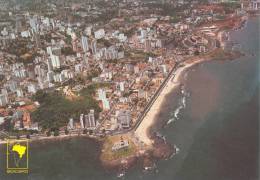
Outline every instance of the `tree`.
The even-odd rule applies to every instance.
[[[194,55],[198,56],[200,53],[197,49],[194,53]]]
[[[55,130],[54,131],[54,136],[59,136],[59,130],[57,129]]]
[[[49,131],[47,131],[46,134],[48,137],[51,136],[51,132]]]
[[[82,114],[87,114],[91,108],[95,110],[95,112],[100,112],[100,107],[99,109],[98,103],[92,96],[92,94],[88,94],[91,92],[85,92],[83,96],[83,98],[78,98],[77,100],[71,101],[67,99],[61,94],[57,92],[52,92],[50,93],[42,93],[38,94],[35,96],[36,100],[42,101],[40,107],[31,114],[32,120],[36,122],[39,122],[39,124],[44,130],[48,129],[52,129],[52,131],[61,127],[63,127],[67,125],[68,121],[68,117],[71,117],[75,119],[79,117],[81,113]]]
[[[65,135],[68,135],[69,133],[68,129],[65,129]]]
[[[33,100],[39,101],[39,103],[45,102],[44,101],[47,96],[47,92],[46,94],[43,90],[38,90],[34,96],[33,97],[32,96]]]
[[[61,49],[61,53],[65,55],[65,56],[72,55],[76,55],[76,51],[75,53],[71,47],[65,47]]]
[[[89,130],[89,135],[92,135],[93,134],[93,130]]]
[[[87,134],[87,130],[85,128],[83,131],[83,134]]]

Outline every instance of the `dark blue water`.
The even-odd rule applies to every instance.
[[[123,179],[136,180],[136,179],[155,180],[254,180],[258,179],[259,129],[259,31],[259,20],[255,18],[249,20],[247,27],[243,30],[237,31],[231,33],[232,39],[242,44],[242,49],[248,54],[253,54],[256,56],[246,56],[233,61],[216,61],[208,62],[192,68],[184,78],[183,82],[185,85],[185,95],[181,94],[179,89],[173,92],[168,96],[158,120],[165,123],[170,119],[176,119],[159,130],[166,138],[170,143],[175,144],[180,148],[180,152],[169,160],[161,160],[157,163],[157,168],[151,172],[143,172],[139,165],[131,169]],[[0,180],[17,180],[21,179],[40,180],[87,180],[118,179],[114,172],[107,171],[100,166],[99,157],[99,144],[91,140],[83,138],[78,138],[74,139],[30,144],[30,172],[29,176],[21,175],[14,176],[5,174],[5,148],[2,144],[0,150]],[[186,97],[186,107],[182,108],[176,118],[174,114],[181,103],[183,97]]]
[[[258,170],[259,136],[259,49],[259,31],[257,19],[249,20],[247,28],[240,31],[232,32],[232,39],[242,44],[243,50],[249,54],[256,54],[252,57],[243,57],[237,60],[221,62],[217,61],[206,63],[194,68],[188,74],[186,83],[186,89],[191,95],[187,100],[187,106],[180,114],[180,119],[169,125],[170,127],[163,130],[162,131],[172,143],[176,143],[182,151],[171,160],[175,163],[167,162],[161,162],[160,173],[165,173],[164,179],[191,180],[212,180],[216,179],[227,180],[246,180],[257,179]],[[171,171],[166,167],[172,167]]]

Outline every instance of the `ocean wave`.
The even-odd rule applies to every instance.
[[[174,116],[178,121],[179,117],[180,111],[183,107],[183,105],[180,105],[174,112]]]
[[[167,121],[167,125],[177,120],[175,118],[171,118]]]
[[[167,125],[179,119],[179,115],[180,115],[182,109],[186,108],[186,103],[187,97],[191,96],[189,95],[191,94],[185,91],[184,86],[182,86],[181,89],[181,94],[183,95],[181,99],[179,101],[179,105],[171,115],[170,114],[171,118],[167,121]]]
[[[182,99],[182,104],[184,109],[186,106],[186,97],[185,95]]]
[[[178,148],[175,144],[174,146],[175,152],[171,154],[172,155],[168,158],[171,159],[180,152],[180,148]]]
[[[173,122],[174,122],[179,119],[179,115],[180,115],[182,109],[186,108],[186,101],[189,96],[190,98],[190,94],[189,91],[188,93],[184,84],[181,84],[180,89],[181,97],[178,101],[179,106],[172,112],[170,114],[170,118],[167,122],[167,126],[168,125]]]
[[[184,108],[182,103],[179,107],[178,105],[178,108],[173,112],[173,116],[175,116],[171,118],[167,121],[167,125],[179,119],[179,114],[181,109]]]

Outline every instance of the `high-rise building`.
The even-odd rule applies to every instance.
[[[107,98],[106,97],[106,92],[102,89],[98,89],[98,99],[102,101],[102,105],[104,109],[105,110],[109,110],[110,108],[110,104]]]
[[[21,17],[17,16],[16,17],[16,32],[20,32],[22,28],[22,26]]]
[[[47,74],[47,78],[48,82],[53,82],[54,81],[54,77],[55,73],[52,71],[48,71]]]
[[[86,36],[82,36],[81,40],[82,46],[83,51],[86,52],[89,50],[88,40]]]
[[[46,70],[42,68],[41,67],[40,65],[36,65],[34,69],[35,74],[39,77],[43,77],[41,78],[46,77]]]
[[[24,94],[22,89],[17,89],[16,93],[17,95],[17,97],[24,97]]]
[[[9,89],[12,91],[10,92],[15,92],[17,89],[18,83],[15,81],[10,81],[9,84]]]
[[[97,53],[96,42],[97,44],[96,40],[93,40],[91,44],[92,55],[93,53],[95,55]]]
[[[47,64],[48,72],[53,70],[51,59],[48,58],[47,60]]]
[[[8,93],[7,89],[1,89],[1,94],[3,94],[7,95]]]
[[[98,99],[101,100],[106,99],[106,92],[102,89],[98,89]]]
[[[125,90],[124,86],[124,82],[120,82],[119,85],[120,92],[121,90],[122,92]]]
[[[61,64],[59,56],[53,55],[50,56],[51,58],[52,67],[58,69],[56,68],[60,68]]]
[[[33,16],[33,17],[29,19],[29,23],[31,28],[32,28],[33,32],[38,32],[38,21],[37,16]]]
[[[81,114],[80,117],[80,123],[82,130],[84,127],[84,114]]]
[[[250,5],[251,9],[256,10],[258,10],[260,7],[260,0],[252,0],[250,3]]]
[[[70,118],[69,121],[68,125],[68,129],[74,129],[74,123],[73,118]]]
[[[33,33],[33,39],[37,48],[40,48],[41,47],[40,36],[38,32],[34,32],[36,33]]]
[[[92,109],[91,109],[89,114],[87,115],[85,115],[85,127],[88,129],[95,129],[96,127],[96,123],[94,114],[94,110]]]
[[[102,103],[104,110],[110,110],[110,104],[108,100],[109,99],[103,99],[102,101],[103,105]]]
[[[0,106],[4,106],[8,104],[9,100],[8,99],[8,95],[6,94],[0,94]]]
[[[48,54],[51,55],[52,55],[52,47],[50,46],[49,45],[46,49]]]
[[[121,128],[128,128],[130,127],[131,119],[131,115],[130,111],[126,110],[119,110],[121,111],[117,112],[117,118],[118,124],[119,124]]]
[[[146,51],[148,52],[151,51],[151,40],[147,39],[146,39],[144,43],[145,52]]]

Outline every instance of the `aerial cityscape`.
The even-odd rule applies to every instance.
[[[117,0],[0,0],[0,158],[0,179],[6,180],[13,179],[47,180],[116,179],[120,178],[133,180],[138,179],[215,180],[255,180],[259,178],[258,156],[259,152],[259,56],[260,48],[259,44],[260,0]]]

